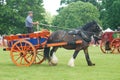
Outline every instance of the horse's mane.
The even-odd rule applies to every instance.
[[[93,22],[90,22],[86,24],[82,27],[83,30],[87,30],[88,28],[92,27],[93,24],[96,24],[96,21],[91,21]]]
[[[80,26],[76,28],[72,29],[73,30],[81,30],[82,29],[86,31],[87,29],[91,27],[95,24],[97,24],[97,22],[95,21],[91,21],[93,22],[90,22],[82,26]]]

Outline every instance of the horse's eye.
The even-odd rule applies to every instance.
[[[98,29],[99,29],[98,25],[97,28]]]

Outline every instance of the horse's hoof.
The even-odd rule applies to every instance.
[[[50,62],[47,64],[50,66],[52,66],[52,63]]]
[[[51,62],[49,62],[48,65],[51,66],[55,66],[58,65]]]
[[[95,63],[93,63],[92,66],[95,66]]]
[[[58,58],[54,55],[53,55],[50,62],[51,62],[52,65],[55,66],[58,64]]]
[[[92,64],[88,64],[88,66],[95,66],[95,64],[93,62]]]
[[[70,67],[74,67],[74,65],[67,65]]]
[[[57,64],[52,64],[52,66],[57,66]]]
[[[68,63],[68,66],[73,67],[76,65]]]

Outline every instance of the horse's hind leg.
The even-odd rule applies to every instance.
[[[92,63],[89,56],[88,52],[88,48],[86,48],[85,50],[84,48],[84,52],[86,59],[88,66],[93,66],[96,65]]]
[[[80,50],[75,50],[75,51],[72,57],[68,63],[68,66],[72,67],[76,66],[74,64],[74,61],[78,54]]]
[[[58,47],[53,47],[51,51],[50,52],[50,60],[49,64],[52,65],[57,65],[58,61],[58,59],[55,55],[56,50],[57,52]]]

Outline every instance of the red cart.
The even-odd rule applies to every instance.
[[[120,32],[118,31],[114,31],[116,32],[105,32],[102,36],[102,38],[100,46],[102,52],[105,53],[109,52],[112,53],[120,53]]]

